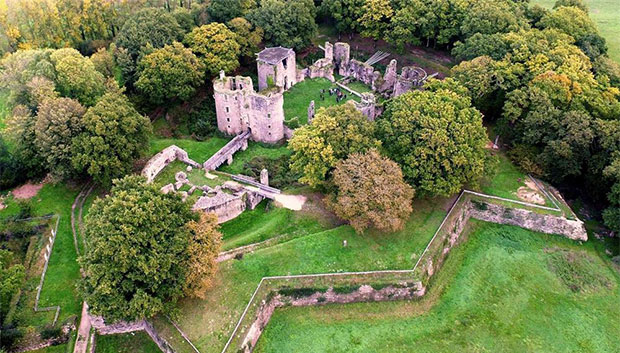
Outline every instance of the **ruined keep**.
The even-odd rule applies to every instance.
[[[230,77],[226,76],[221,71],[219,79],[214,80],[214,96],[216,108],[218,130],[230,135],[237,135],[243,132],[250,131],[252,140],[269,143],[276,143],[284,138],[284,120],[283,99],[282,90],[266,90],[262,92],[256,92],[253,87],[251,78],[242,76]]]
[[[270,48],[266,48],[257,54],[258,86],[260,91],[273,87],[277,87],[286,90],[293,86],[297,81],[297,74],[295,53],[293,49],[280,47],[274,47]]]

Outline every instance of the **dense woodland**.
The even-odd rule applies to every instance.
[[[208,0],[106,0],[0,0],[0,49],[4,55],[1,63],[0,80],[12,112],[0,140],[0,189],[8,189],[30,178],[41,178],[49,174],[56,181],[92,179],[105,187],[133,171],[134,162],[145,155],[152,130],[148,115],[191,101],[188,121],[195,138],[205,138],[215,133],[213,106],[205,94],[218,71],[238,72],[252,66],[254,54],[263,46],[281,45],[302,51],[312,45],[320,24],[335,27],[340,34],[358,33],[374,41],[384,40],[401,52],[418,45],[449,53],[458,61],[447,80],[430,80],[422,89],[385,101],[385,113],[373,123],[347,105],[318,111],[312,125],[301,126],[287,145],[293,151],[289,161],[269,161],[278,168],[277,177],[299,175],[299,181],[326,193],[333,211],[361,232],[368,228],[396,231],[411,212],[411,199],[415,196],[447,196],[479,181],[492,166],[484,147],[488,140],[483,122],[501,136],[512,160],[527,172],[575,191],[602,210],[606,226],[620,232],[620,66],[606,55],[607,47],[581,0],[559,0],[552,12],[523,0]],[[196,218],[175,196],[162,196],[134,176],[116,181],[110,197],[95,204],[88,220],[93,251],[81,260],[89,276],[80,285],[93,310],[116,320],[150,316],[164,309],[167,302],[184,294],[199,296],[209,282],[189,289],[184,279],[212,274],[214,263],[195,260],[217,252],[218,242],[213,220]],[[133,284],[119,286],[125,268],[112,273],[102,270],[111,265],[108,241],[97,234],[114,231],[114,224],[124,217],[139,245],[151,231],[169,235],[165,247],[150,253],[147,262],[168,265],[158,272],[162,280],[153,284],[139,266],[125,265],[135,271]],[[153,229],[140,229],[123,210],[136,200],[154,205],[160,210]],[[118,253],[135,254],[135,243],[118,242],[111,247]],[[368,193],[390,187],[384,198],[368,199]],[[362,171],[367,171],[383,185],[372,184]],[[104,293],[107,288],[122,288],[113,297]],[[169,208],[179,210],[171,222]],[[173,264],[171,258],[183,259]]]

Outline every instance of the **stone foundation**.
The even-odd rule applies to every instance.
[[[198,169],[201,165],[189,158],[187,152],[175,145],[171,145],[155,155],[148,161],[142,171],[142,175],[147,178],[147,182],[152,182],[159,173],[169,164],[176,160],[178,160]]]

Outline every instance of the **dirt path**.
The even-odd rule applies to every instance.
[[[34,197],[43,186],[44,185],[43,183],[37,184],[28,183],[16,188],[11,192],[16,199],[28,199]]]

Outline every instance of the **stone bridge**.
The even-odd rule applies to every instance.
[[[222,148],[212,156],[203,164],[204,169],[208,171],[211,170],[215,170],[226,161],[230,165],[233,161],[233,154],[239,150],[243,150],[247,149],[248,145],[248,140],[251,136],[251,131],[248,130],[236,136],[230,141]]]

